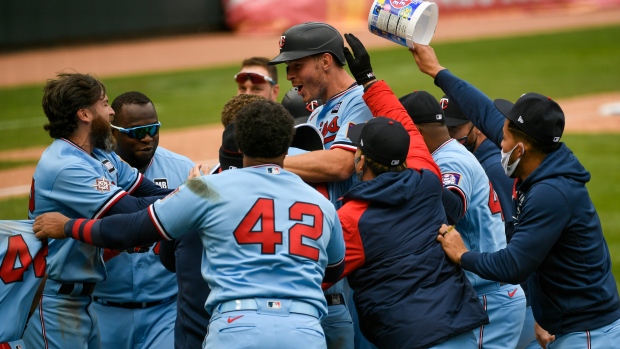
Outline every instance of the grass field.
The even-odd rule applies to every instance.
[[[442,64],[459,76],[471,82],[494,98],[498,97],[515,100],[524,92],[536,91],[557,98],[593,93],[620,90],[620,71],[617,67],[620,45],[614,44],[620,36],[620,25],[602,28],[561,33],[466,42],[436,44],[434,47]],[[165,128],[170,128],[219,122],[221,106],[236,92],[232,78],[238,68],[238,61],[231,66],[199,70],[108,78],[103,79],[110,99],[126,91],[137,90],[145,93],[155,102],[161,122]],[[0,128],[3,132],[0,142],[0,150],[46,145],[51,141],[41,127],[46,121],[41,109],[42,84],[8,89],[0,89],[0,104],[3,108],[0,118]],[[433,85],[432,80],[419,72],[409,52],[396,44],[388,49],[371,51],[371,58],[376,75],[389,83],[398,96],[414,90],[427,90],[438,97],[443,93]],[[285,80],[284,65],[279,65],[281,91],[280,98],[290,87],[290,83]]]

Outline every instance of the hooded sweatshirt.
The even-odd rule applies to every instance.
[[[517,180],[513,195],[514,211],[514,232],[511,240],[506,248],[494,253],[466,252],[462,257],[462,267],[488,279],[512,283],[519,283],[527,279],[534,318],[540,326],[552,334],[562,334],[593,330],[609,324],[620,318],[620,303],[616,283],[611,270],[611,260],[598,215],[585,185],[590,179],[590,175],[566,145],[562,143],[559,149],[548,154],[541,164],[523,181]],[[436,77],[435,82],[459,107],[486,136],[499,147],[503,136],[502,129],[505,118],[495,107],[491,100],[470,84],[456,77],[446,70],[442,70]]]
[[[447,222],[441,201],[442,185],[439,177],[440,173],[418,131],[399,101],[384,82],[380,81],[370,87],[363,97],[375,116],[386,116],[401,122],[411,136],[410,149],[407,160],[408,169],[398,173],[390,172],[384,173],[371,180],[356,183],[344,196],[345,203],[339,212],[346,244],[345,274],[354,293],[354,298],[362,332],[367,339],[380,348],[427,348],[445,341],[461,333],[472,330],[488,322],[488,318],[473,288],[460,268],[449,261],[436,239],[440,225]]]

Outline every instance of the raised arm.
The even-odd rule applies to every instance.
[[[353,51],[353,55],[345,46],[344,53],[350,69],[359,84],[364,85],[365,92],[363,96],[364,100],[371,111],[374,117],[381,116],[387,117],[395,120],[401,123],[410,135],[410,146],[407,159],[407,163],[408,167],[416,170],[427,169],[433,171],[437,176],[441,178],[440,170],[428,150],[422,136],[405,109],[388,85],[383,81],[376,80],[370,62],[370,58],[368,53],[358,38],[351,34],[345,34],[344,36],[347,42]]]

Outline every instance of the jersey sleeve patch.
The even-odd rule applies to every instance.
[[[444,187],[445,186],[458,186],[461,180],[462,176],[462,175],[458,173],[447,172],[442,174],[442,179]]]

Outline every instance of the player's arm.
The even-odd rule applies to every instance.
[[[341,225],[338,215],[334,209],[331,227],[332,227],[329,241],[326,248],[328,260],[323,281],[324,286],[328,284],[332,285],[339,281],[343,277],[342,274],[345,268],[345,247]]]
[[[497,109],[494,105],[493,101],[472,85],[465,81],[455,76],[439,63],[438,59],[432,47],[414,43],[414,48],[410,50],[420,71],[434,78],[434,83],[448,95],[451,103],[455,103],[459,108],[473,123],[477,128],[499,147],[503,136],[502,130],[505,118]]]
[[[458,193],[443,186],[442,195],[442,204],[444,208],[449,225],[455,225],[465,214],[466,206],[466,202],[464,197]]]
[[[329,150],[319,150],[305,153],[293,156],[287,156],[284,161],[284,168],[300,176],[304,181],[312,183],[329,182],[335,182],[348,179],[353,174],[354,166],[354,155],[355,149],[351,150],[340,148],[332,148]]]
[[[46,238],[63,239],[69,237],[99,247],[114,249],[124,249],[136,246],[150,244],[169,237],[161,235],[150,217],[147,209],[135,213],[114,215],[100,219],[71,219],[57,212],[45,213],[37,216],[33,225],[33,230],[38,238]]]
[[[363,203],[351,202],[337,210],[341,226],[345,247],[344,268],[338,280],[330,283],[324,282],[322,286],[324,290],[332,286],[340,279],[345,277],[362,266],[365,262],[365,254],[358,228],[358,220],[362,213],[365,207]]]
[[[556,189],[549,185],[541,184],[536,187],[535,193],[531,193],[524,204],[520,219],[510,243],[504,249],[491,253],[486,252],[482,253],[467,251],[462,251],[454,253],[449,252],[457,234],[451,236],[452,232],[438,238],[450,259],[461,264],[464,269],[471,271],[486,279],[514,284],[524,282],[539,266],[560,237],[570,217],[570,207],[565,197]]]
[[[176,248],[178,241],[177,239],[170,241],[166,240],[162,240],[160,244],[159,256],[162,264],[167,270],[171,272],[176,273]]]
[[[381,116],[390,118],[400,122],[410,135],[410,145],[407,158],[407,163],[408,167],[418,170],[427,169],[433,172],[441,178],[440,170],[428,150],[422,136],[405,109],[385,81],[377,81],[374,76],[371,65],[369,55],[361,42],[353,34],[345,34],[344,36],[354,54],[350,52],[348,48],[344,48],[344,54],[350,69],[357,82],[365,87],[365,91],[363,98],[374,117]]]

